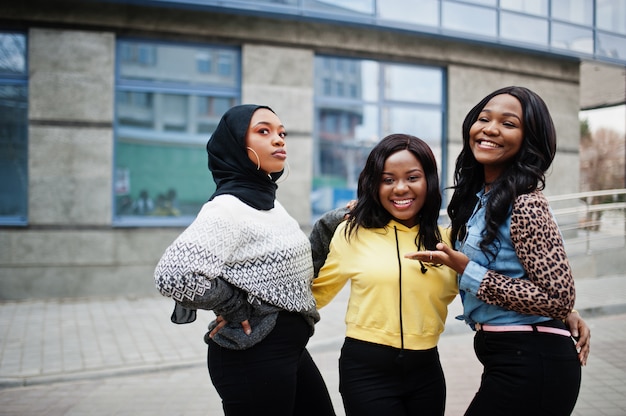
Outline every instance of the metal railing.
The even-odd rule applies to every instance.
[[[626,247],[626,189],[612,189],[607,190],[583,192],[579,193],[549,196],[549,200],[564,238],[568,254],[579,252],[590,254],[594,251],[610,248]]]
[[[588,255],[595,251],[607,249],[622,248],[626,247],[626,189],[612,189],[607,190],[548,196],[551,207],[564,238],[564,242],[568,256],[579,254]],[[445,209],[440,211],[440,224],[444,226],[450,225]]]

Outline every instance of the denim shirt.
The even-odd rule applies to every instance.
[[[504,223],[499,226],[497,239],[492,243],[493,254],[483,252],[479,245],[482,239],[482,233],[485,228],[485,208],[489,195],[482,190],[476,195],[479,199],[472,215],[466,224],[466,236],[463,241],[457,242],[456,249],[466,255],[470,260],[463,274],[459,275],[459,289],[463,304],[463,315],[455,317],[460,320],[464,320],[473,330],[475,323],[498,325],[531,324],[547,321],[551,318],[534,315],[526,315],[494,305],[487,304],[476,297],[477,291],[487,271],[492,270],[512,278],[527,278],[526,273],[515,251],[510,235],[511,215],[511,207]]]

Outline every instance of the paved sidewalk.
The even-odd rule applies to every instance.
[[[142,409],[151,414],[220,414],[219,400],[210,384],[205,363],[206,347],[201,338],[213,313],[200,311],[196,322],[186,325],[173,325],[169,320],[173,302],[156,294],[154,297],[68,300],[49,300],[0,303],[0,415],[41,414],[32,410],[39,403],[60,402],[82,393],[70,407],[75,411],[44,413],[49,414],[137,414],[139,406],[136,402],[143,392],[152,406],[141,403]],[[592,355],[589,366],[583,370],[583,387],[575,415],[626,415],[626,366],[620,354],[626,341],[626,275],[577,280],[577,308],[592,326]],[[473,353],[471,331],[453,318],[462,310],[458,298],[451,306],[447,328],[439,345],[449,390],[447,415],[462,414],[479,382],[480,366]],[[344,331],[343,315],[348,291],[344,290],[330,305],[321,310],[322,318],[308,347],[324,375],[338,412],[342,414],[341,402],[338,394],[337,361]],[[168,390],[170,386],[196,390],[184,403],[191,407],[199,389],[211,399],[199,409],[170,413],[154,400],[154,396]],[[81,403],[87,390],[94,399],[100,391],[104,401],[114,401],[119,408],[115,410],[110,403],[97,411],[98,402]],[[130,382],[130,391],[121,397],[120,388]],[[55,397],[46,401],[39,396],[45,393]],[[197,382],[197,386],[187,379],[191,374]]]
[[[40,300],[0,303],[0,387],[36,384],[75,379],[158,370],[194,365],[205,360],[206,347],[202,340],[207,324],[214,317],[210,311],[199,311],[196,322],[184,325],[174,325],[169,320],[173,302],[157,294],[153,297],[68,300]],[[585,318],[601,314],[626,312],[626,276],[618,276],[584,279],[577,282],[577,308]],[[344,331],[344,312],[348,292],[346,287],[331,304],[321,310],[322,318],[308,347],[312,351],[335,348],[342,343]],[[472,333],[463,323],[453,319],[462,311],[458,296],[451,306],[445,335]]]

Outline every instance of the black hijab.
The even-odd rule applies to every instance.
[[[274,112],[270,107],[257,105],[240,105],[231,108],[224,114],[206,146],[208,155],[208,166],[214,178],[217,188],[209,200],[223,194],[233,195],[248,205],[259,210],[268,210],[273,208],[277,186],[275,181],[282,175],[283,171],[270,174],[269,176],[261,170],[257,170],[257,164],[251,161],[247,154],[245,138],[253,113],[260,108],[265,108]]]

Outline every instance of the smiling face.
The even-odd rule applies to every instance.
[[[520,149],[523,141],[523,119],[522,106],[518,99],[508,94],[501,94],[494,97],[487,103],[470,129],[469,134],[469,142],[471,150],[476,160],[483,165],[484,169],[485,182],[490,183],[497,179],[511,162]]]
[[[379,198],[382,205],[398,222],[408,227],[412,227],[417,224],[417,216],[424,204],[427,193],[427,180],[421,163],[409,150],[402,150],[390,155],[385,161],[379,189]]]
[[[277,115],[271,111],[265,108],[260,108],[253,113],[246,135],[246,143],[248,155],[251,161],[267,174],[282,171],[287,157],[285,140],[287,133],[285,129]]]

